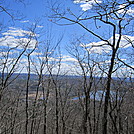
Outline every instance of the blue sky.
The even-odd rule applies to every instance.
[[[37,34],[41,35],[40,41],[41,40],[45,40],[48,36],[49,32],[53,39],[52,43],[56,42],[62,35],[64,37],[63,38],[60,44],[60,48],[62,55],[63,61],[62,59],[63,65],[63,71],[67,69],[68,70],[73,69],[71,70],[75,70],[69,65],[71,64],[74,68],[76,60],[75,58],[70,56],[66,50],[66,46],[70,46],[70,42],[74,42],[76,38],[82,37],[80,36],[84,34],[84,37],[81,42],[82,43],[78,42],[81,47],[84,48],[89,47],[91,53],[94,57],[101,56],[104,51],[106,55],[110,54],[110,49],[112,49],[107,46],[90,48],[93,46],[102,45],[100,44],[105,44],[105,42],[101,41],[90,34],[77,25],[60,26],[53,23],[52,24],[51,18],[48,18],[52,13],[50,9],[49,8],[52,3],[54,4],[56,0],[46,1],[48,0],[25,0],[25,1],[24,5],[23,3],[15,2],[15,0],[5,1],[3,0],[2,5],[3,6],[8,9],[11,14],[12,14],[13,12],[17,19],[20,18],[19,20],[12,20],[10,16],[3,12],[1,14],[1,22],[7,27],[0,34],[6,36],[11,35],[6,42],[3,42],[3,44],[11,41],[12,47],[19,40],[15,39],[17,38],[21,40],[22,35],[24,39],[24,33],[29,34],[27,31],[29,27],[33,24],[37,22],[37,32],[41,30],[42,32]],[[75,0],[74,4],[72,0],[58,0],[59,5],[60,3],[61,10],[68,9],[70,9],[74,14],[78,15],[82,13],[83,11],[87,11],[86,15],[92,15],[94,14],[90,12],[91,7],[92,8],[91,4],[94,4],[94,0],[92,0],[88,3],[87,3],[83,0],[80,3],[79,0]],[[95,23],[91,20],[92,21],[87,21],[82,23],[88,26],[87,27],[101,35],[104,35],[106,39],[112,42],[112,39],[110,31],[111,31],[111,27],[103,25],[101,22],[97,22],[96,26]],[[131,47],[130,46],[126,40],[126,37],[132,40],[133,42],[134,38],[134,35],[125,35],[127,36],[122,36],[122,46],[127,43],[127,48]],[[100,57],[99,62],[105,62],[105,64],[109,64],[109,58],[104,56],[103,57],[103,61]],[[131,7],[131,13],[129,8],[128,10],[128,14],[130,14],[130,12],[133,17],[134,11]],[[100,4],[103,0],[97,0]],[[61,21],[62,24],[66,23],[66,21]],[[121,58],[125,59],[126,54]],[[21,50],[21,46],[19,46],[18,50]],[[26,37],[24,41],[27,41]],[[13,36],[16,34],[15,38]],[[118,33],[116,37],[118,38]],[[37,41],[33,40],[33,42]],[[83,52],[81,54],[85,52],[83,50]],[[77,68],[78,72],[79,68]],[[133,61],[130,60],[129,62]],[[124,11],[119,11],[122,12]],[[97,29],[96,27],[97,24]],[[1,40],[3,39],[2,37]],[[73,66],[72,64],[73,61]]]
[[[47,0],[26,0],[25,3],[26,4],[15,2],[13,1],[15,0],[10,0],[10,2],[8,1],[6,1],[4,5],[8,8],[9,6],[9,9],[13,9],[13,12],[16,11],[18,15],[16,16],[23,19],[16,21],[12,21],[10,17],[6,14],[5,13],[1,14],[1,19],[6,23],[7,27],[16,26],[14,27],[25,28],[31,26],[29,25],[37,21],[39,21],[39,25],[41,25],[43,26],[45,31],[48,30],[48,26],[50,28],[55,35],[60,35],[64,34],[63,42],[61,43],[66,44],[70,43],[67,41],[71,40],[74,35],[78,35],[79,36],[86,33],[87,32],[77,25],[63,26],[59,26],[55,24],[52,23],[49,18],[45,17],[46,16],[51,14],[51,10],[49,8],[51,3],[54,3],[55,3],[56,0],[52,0],[52,2],[47,2]],[[63,9],[65,8],[69,8],[76,14],[80,14],[82,10],[81,11],[81,7],[77,4],[74,4],[72,0],[58,0],[58,4],[59,2],[61,5],[61,9],[63,5]],[[90,27],[94,27],[94,24],[92,23],[91,22]],[[12,10],[10,10],[8,11],[12,13]],[[27,21],[29,23],[26,23]],[[22,17],[20,16],[23,15]],[[25,23],[23,23],[24,21]]]

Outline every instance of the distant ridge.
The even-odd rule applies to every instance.
[[[19,77],[17,78],[21,79],[25,79],[23,80],[27,79],[28,74],[26,73],[19,73],[21,74],[17,73],[13,73],[15,74],[12,74],[11,78]],[[82,76],[74,75],[59,75],[58,77],[59,79],[64,78],[68,78],[73,79],[82,78]],[[127,82],[129,82],[130,80],[130,78],[122,78],[112,77],[112,79],[117,80],[123,80],[123,79]],[[30,77],[30,78],[34,80],[38,79],[38,75],[36,74],[32,74],[31,72]],[[42,75],[47,77],[50,75],[48,74],[44,74]],[[98,79],[100,79],[100,78],[101,77],[93,77],[97,80]],[[4,73],[4,77],[8,76],[7,75],[7,73]],[[104,80],[108,77],[102,77],[101,79],[105,79]],[[131,78],[131,82],[132,81],[134,81],[134,78]],[[0,72],[0,77],[2,77],[2,75]],[[53,77],[56,77],[56,75],[53,75]],[[90,78],[90,76],[87,76],[87,78]]]

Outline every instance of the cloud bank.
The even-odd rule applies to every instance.
[[[98,42],[94,42],[87,44],[80,44],[80,46],[84,47],[89,51],[91,52],[89,53],[96,53],[101,54],[105,52],[105,53],[109,53],[112,49],[112,48],[111,46],[107,44],[108,43],[104,41],[100,41]],[[121,37],[120,46],[118,47],[123,48],[127,48],[132,46],[133,44],[134,46],[134,36],[122,35]],[[115,37],[115,47],[117,46],[117,42],[119,38],[119,34],[116,34]],[[113,42],[113,38],[112,36],[109,40],[108,38],[108,41],[112,46]]]
[[[37,42],[38,41],[33,38],[37,35],[33,33],[34,32],[24,30],[20,28],[9,27],[9,31],[8,29],[7,32],[2,33],[3,36],[4,37],[0,38],[0,46],[5,46],[5,47],[7,46],[11,48],[14,47],[20,48],[20,49],[25,47],[26,46],[28,47],[26,48],[33,49],[37,43]]]

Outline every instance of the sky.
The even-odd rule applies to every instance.
[[[5,13],[1,14],[1,19],[5,22],[6,22],[10,20],[9,24],[8,22],[8,26],[11,25],[15,25],[17,27],[24,27],[24,25],[28,27],[31,24],[37,22],[39,23],[39,25],[43,26],[46,31],[47,31],[48,27],[49,26],[53,33],[54,32],[60,34],[67,33],[68,35],[68,32],[73,33],[73,30],[75,33],[77,29],[75,27],[71,28],[71,32],[70,29],[71,25],[69,28],[57,26],[58,25],[53,24],[47,16],[51,15],[50,14],[49,4],[50,5],[47,1],[48,0],[25,0],[25,1],[24,5],[23,3],[14,2],[14,0],[10,0],[10,3],[8,0],[8,2],[6,1],[4,5],[9,5],[10,8],[15,10],[17,13],[18,14],[16,18],[18,17],[23,19],[16,21],[11,21],[11,20],[10,16],[6,14]],[[69,0],[58,0],[58,3],[64,3],[63,1],[69,2],[69,6],[75,5]],[[54,3],[54,2],[55,1],[51,2]],[[19,15],[20,13],[20,17]],[[22,15],[24,16],[21,16]]]
[[[81,17],[85,17],[85,15],[93,15],[94,13],[90,11],[95,4],[94,0],[88,1],[90,2],[85,2],[85,0],[71,0],[58,0],[58,4],[56,0],[25,0],[21,2],[16,2],[19,0],[9,0],[11,1],[1,0],[0,4],[8,10],[12,14],[13,12],[14,19],[10,18],[12,17],[6,13],[2,12],[0,21],[4,24],[4,28],[0,33],[0,42],[2,42],[1,49],[2,54],[1,55],[5,54],[7,50],[6,46],[11,47],[15,47],[17,43],[17,52],[13,51],[11,52],[19,54],[22,50],[25,43],[30,40],[26,36],[33,34],[29,31],[32,26],[37,23],[36,34],[31,36],[33,37],[28,47],[30,53],[30,49],[34,48],[37,42],[35,36],[39,37],[38,43],[43,44],[43,41],[48,39],[52,40],[51,44],[55,44],[62,38],[60,45],[60,51],[59,50],[55,53],[60,53],[56,59],[58,62],[58,57],[62,58],[62,67],[61,72],[65,73],[71,71],[73,73],[67,73],[72,75],[75,71],[81,73],[80,69],[77,64],[78,64],[75,58],[69,54],[66,47],[72,45],[74,42],[81,47],[85,49],[86,48],[90,50],[91,55],[95,58],[100,57],[103,55],[103,60],[100,58],[98,62],[103,62],[108,65],[110,60],[107,56],[111,54],[111,47],[107,46],[105,42],[98,39],[89,34],[79,26],[75,24],[73,25],[66,25],[60,26],[52,22],[54,22],[49,16],[51,16],[52,12],[49,5],[60,5],[61,9],[60,10],[68,9],[68,10],[77,15],[78,15],[84,12],[88,12]],[[89,28],[101,35],[104,35],[106,39],[110,42],[112,42],[112,37],[110,31],[111,27],[105,26],[100,22],[96,24],[91,21],[83,22]],[[125,48],[130,49],[131,43],[125,38],[129,38],[132,42],[134,39],[134,34],[130,35],[126,35],[122,36],[121,47]],[[134,15],[134,8],[129,8],[127,13],[133,17]],[[41,51],[36,51],[31,55],[35,56],[38,55],[39,58]],[[134,58],[130,56],[127,56],[132,59],[128,61],[133,66],[132,62]],[[127,60],[125,53],[122,57],[123,60]],[[26,60],[27,59],[23,58],[23,63],[27,64]],[[60,24],[64,24],[69,22],[61,21]],[[97,0],[97,2],[101,4],[103,0]],[[121,14],[125,11],[121,10],[120,9],[119,14]],[[105,45],[102,47],[95,47],[99,45]],[[57,72],[57,68],[55,68],[53,72]],[[15,58],[16,55],[12,55],[12,58]],[[50,61],[54,60],[51,56]],[[120,8],[125,5],[119,5]],[[84,54],[83,50],[80,55]],[[25,68],[22,72],[26,72]],[[118,40],[118,33],[116,37]],[[68,50],[73,52],[74,48],[72,50]],[[79,38],[82,41],[78,41]],[[97,70],[96,73],[100,73]],[[123,49],[124,53],[126,51]],[[50,49],[53,50],[53,47]],[[133,54],[133,52],[129,51]],[[104,56],[104,52],[105,54],[106,56]],[[32,58],[35,59],[35,57]]]

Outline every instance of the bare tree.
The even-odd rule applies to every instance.
[[[17,79],[22,71],[24,67],[21,63],[24,56],[28,51],[30,51],[31,44],[33,45],[30,54],[34,51],[38,43],[34,32],[35,29],[31,29],[31,31],[27,31],[28,33],[28,34],[24,36],[27,36],[27,41],[25,37],[25,41],[24,42],[23,38],[17,39],[17,42],[9,42],[4,46],[6,50],[2,50],[4,51],[0,53],[2,54],[1,61],[1,85],[0,92],[1,90],[0,99],[1,109],[3,112],[3,114],[1,116],[1,122],[2,124],[2,119],[4,123],[7,117],[8,118],[5,113],[7,109],[12,109],[11,111],[11,115],[14,114],[14,117],[11,117],[11,128],[8,128],[8,124],[6,127],[6,124],[4,125],[5,129],[3,132],[9,132],[13,133],[14,131],[15,126],[16,116],[18,116],[19,99],[20,93],[16,91],[12,91],[12,89],[11,85],[17,81]],[[17,98],[13,101],[12,102],[10,107],[8,104],[9,103],[5,101],[6,96],[13,98],[14,98],[12,92],[15,92],[16,94],[15,98]],[[5,38],[2,39],[5,39],[0,42],[3,44],[5,44],[6,40],[9,40]],[[28,98],[26,98],[26,105],[28,108]],[[28,90],[28,82],[27,84],[27,92]],[[17,73],[18,71],[18,74],[15,75],[15,71]],[[20,51],[17,51],[17,49],[20,49]],[[3,106],[4,103],[4,108]],[[33,42],[34,40],[34,44]],[[29,78],[28,79],[29,81]],[[10,93],[12,94],[9,94]],[[10,112],[9,113],[10,115]],[[16,113],[13,113],[14,112]]]
[[[134,1],[126,1],[126,0],[119,2],[115,0],[113,1],[96,1],[96,0],[92,3],[89,2],[91,1],[76,1],[77,3],[82,2],[86,3],[87,2],[93,8],[89,11],[91,11],[94,13],[90,15],[87,9],[82,9],[84,10],[81,14],[77,15],[70,10],[72,9],[68,9],[64,12],[60,12],[60,8],[59,4],[56,8],[56,5],[52,6],[52,10],[54,14],[50,17],[54,19],[51,21],[59,25],[69,25],[76,24],[83,28],[85,30],[91,35],[102,41],[97,43],[99,44],[95,46],[94,45],[94,44],[91,46],[96,47],[102,47],[106,46],[110,47],[110,55],[112,55],[108,58],[110,59],[109,65],[107,69],[107,72],[105,71],[107,75],[106,92],[104,104],[104,112],[102,123],[102,132],[103,134],[107,134],[109,130],[108,129],[108,115],[109,111],[110,95],[112,78],[112,74],[120,68],[116,67],[115,60],[116,62],[118,52],[125,46],[120,45],[122,44],[122,39],[124,39],[124,34],[125,34],[129,33],[125,31],[130,25],[132,25],[133,18],[131,14],[132,13],[128,13],[133,5]],[[109,40],[108,37],[104,36],[97,31],[99,29],[101,30],[103,26],[111,29],[109,35],[112,36]],[[86,24],[86,22],[92,22],[90,21],[94,22],[94,26],[95,30],[92,30],[91,26]],[[129,35],[128,37],[130,41],[126,41],[125,45],[131,43],[131,45],[133,41]],[[62,20],[66,20],[68,22],[66,23],[62,22]],[[99,23],[101,23],[104,25],[99,26]],[[124,63],[122,62],[125,65],[130,66],[124,62]],[[131,31],[131,36],[133,35]],[[130,68],[134,69],[131,67],[130,67]]]

